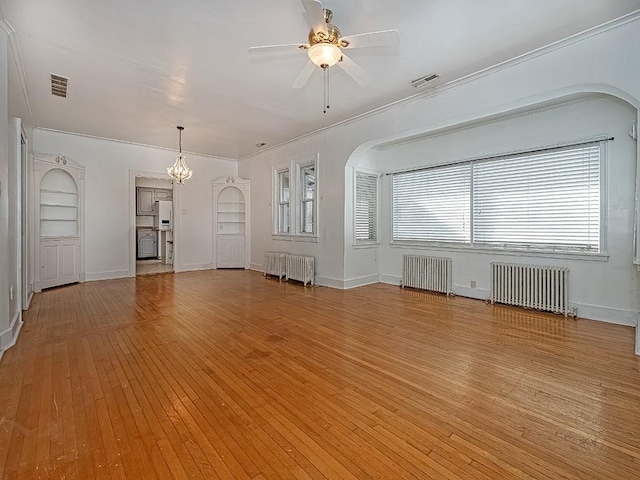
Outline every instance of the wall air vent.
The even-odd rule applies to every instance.
[[[68,82],[69,79],[65,77],[51,73],[50,75],[51,91],[52,95],[57,96],[64,98],[67,98]]]
[[[439,83],[440,76],[436,74],[432,74],[425,76],[412,81],[411,85],[416,88],[424,88],[434,86]]]

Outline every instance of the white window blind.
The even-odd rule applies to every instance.
[[[600,144],[585,145],[538,152],[506,158],[478,161],[473,164],[473,241],[477,244],[592,251],[600,251]]]
[[[470,163],[465,163],[416,171],[393,174],[393,241],[428,241],[470,243],[470,195],[471,167]]]
[[[355,237],[356,243],[363,242],[373,242],[377,240],[377,207],[378,203],[377,198],[378,175],[361,172],[356,172],[356,191],[355,214]]]

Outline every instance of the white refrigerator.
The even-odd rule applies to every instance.
[[[156,213],[154,217],[154,228],[161,231],[164,230],[173,230],[172,221],[172,201],[156,201]]]

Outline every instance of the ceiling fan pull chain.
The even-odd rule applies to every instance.
[[[323,113],[326,113],[327,109],[329,109],[330,108],[329,103],[329,67],[327,66],[323,66],[324,80],[324,106]]]

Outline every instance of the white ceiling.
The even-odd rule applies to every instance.
[[[417,93],[409,81],[433,72],[440,74],[443,83],[483,69],[639,9],[640,0],[325,0],[324,6],[333,10],[333,22],[345,35],[395,28],[400,32],[400,46],[352,50],[350,56],[373,78],[370,86],[360,87],[340,69],[331,68],[331,109],[324,115],[322,74],[319,68],[302,90],[290,86],[308,59],[304,51],[260,59],[248,54],[248,46],[305,42],[308,32],[300,0],[120,0],[98,1],[76,0],[0,0],[1,13],[16,31],[33,118],[29,114],[16,69],[10,68],[10,114],[34,126],[171,148],[177,148],[177,124],[184,125],[183,148],[188,151],[239,159],[260,150],[254,144],[265,141],[269,147]],[[67,100],[50,95],[49,73],[70,77]]]

